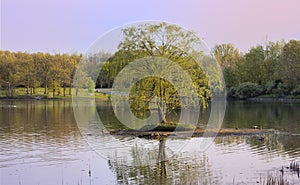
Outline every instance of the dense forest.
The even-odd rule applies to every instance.
[[[222,67],[229,97],[243,99],[251,97],[263,96],[266,97],[286,97],[291,96],[295,97],[300,95],[300,41],[295,40],[291,40],[288,42],[269,42],[264,45],[258,45],[253,47],[244,54],[239,52],[232,44],[228,44],[216,45],[213,49],[213,54]]]
[[[265,44],[252,47],[245,53],[240,52],[233,44],[218,44],[213,48],[211,53],[221,65],[226,84],[229,97],[243,99],[251,97],[263,96],[270,97],[286,97],[291,96],[295,97],[300,96],[300,41],[296,40],[287,41],[269,42]],[[37,88],[43,88],[43,94],[54,96],[62,96],[71,95],[71,89],[73,86],[73,78],[82,56],[81,54],[52,54],[39,52],[39,53],[0,51],[0,85],[2,96],[12,97],[19,95],[14,91],[20,87],[24,88],[27,95],[35,95]],[[122,51],[118,51],[113,58],[107,53],[100,52],[92,56],[88,57],[90,63],[94,64],[105,59],[107,61],[100,71],[93,71],[99,74],[95,84],[87,74],[82,85],[76,85],[92,91],[95,87],[102,88],[107,88],[111,87],[115,77],[120,69],[130,62],[130,57],[125,60],[116,60],[122,58]]]

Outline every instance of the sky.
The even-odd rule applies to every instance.
[[[208,46],[212,48],[216,44],[227,43],[231,43],[241,51],[245,52],[252,46],[266,43],[266,40],[270,41],[274,41],[295,39],[300,40],[300,0],[147,0],[49,0],[1,0],[1,49],[4,50],[34,52],[64,52],[71,53],[75,52],[80,53],[85,52],[90,45],[98,38],[117,27],[134,22],[152,20],[164,21],[176,24],[185,28],[196,32],[198,36],[204,39]]]

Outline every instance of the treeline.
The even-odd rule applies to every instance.
[[[229,97],[243,99],[263,95],[267,95],[272,97],[295,96],[300,96],[300,41],[294,40],[287,42],[282,41],[274,42],[269,42],[263,45],[258,45],[250,49],[245,53],[241,53],[231,44],[223,44],[217,45],[212,49],[212,53],[221,66],[226,84]],[[0,88],[4,91],[6,96],[11,97],[15,95],[15,89],[18,87],[25,87],[27,95],[32,95],[36,94],[36,89],[42,87],[44,95],[52,94],[52,96],[62,96],[71,95],[71,88],[74,87],[73,80],[75,73],[82,58],[82,54],[63,54],[35,53],[0,51]],[[81,79],[76,81],[77,87],[89,89],[91,92],[96,86],[102,88],[111,87],[114,79],[119,70],[131,61],[132,57],[128,55],[125,56],[124,51],[118,51],[113,57],[108,53],[100,52],[89,57],[82,72]],[[108,61],[103,64],[98,61]],[[103,69],[99,70],[100,66]]]
[[[76,70],[78,64],[81,58],[81,55],[75,54],[54,54],[52,55],[48,53],[35,53],[31,54],[24,52],[20,52],[0,51],[0,87],[5,93],[7,97],[11,97],[15,96],[15,89],[18,87],[26,87],[26,94],[31,95],[36,94],[36,89],[40,87],[44,87],[44,94],[47,95],[51,92],[53,95],[62,95],[71,94],[72,80]],[[67,87],[70,87],[67,93]],[[61,93],[61,86],[63,89]]]
[[[216,59],[220,64],[223,70],[223,73],[226,84],[229,97],[243,99],[260,96],[275,97],[300,96],[300,41],[296,40],[291,40],[287,42],[282,41],[278,42],[269,42],[264,45],[257,45],[244,54],[239,52],[232,44],[223,44],[215,46],[212,51]]]

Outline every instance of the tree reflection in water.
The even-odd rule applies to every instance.
[[[159,140],[159,145],[158,150],[153,150],[149,151],[148,156],[140,156],[140,154],[145,155],[145,151],[140,151],[144,149],[135,145],[132,149],[131,157],[135,160],[130,165],[126,159],[120,159],[117,154],[117,152],[113,158],[108,160],[108,164],[111,170],[115,173],[117,180],[118,184],[184,184],[220,184],[220,176],[216,175],[213,176],[211,169],[211,165],[208,160],[208,158],[205,153],[201,153],[201,156],[196,154],[190,158],[186,158],[179,156],[175,156],[171,159],[166,159],[166,139]],[[157,160],[149,162],[146,159],[152,160],[155,159]]]

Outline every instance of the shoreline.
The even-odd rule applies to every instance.
[[[241,101],[248,102],[246,101],[255,102],[279,102],[288,103],[299,102],[300,104],[300,98],[296,97],[252,97],[254,98],[241,99],[237,99],[227,98],[227,101]],[[72,99],[72,95],[71,97],[70,95],[66,96],[48,97],[43,95],[38,96],[39,95],[17,95],[13,97],[10,97],[0,96],[0,100],[57,100]],[[97,95],[95,95],[95,99],[101,99],[105,100],[110,99],[107,97],[97,97]],[[75,97],[78,98],[89,98],[91,97],[80,96]]]
[[[0,100],[72,100],[73,97],[69,95],[67,96],[60,96],[54,97],[42,96],[42,95],[40,96],[36,95],[38,96],[16,95],[18,96],[10,97],[0,96]],[[108,97],[97,97],[95,94],[95,99],[108,100]],[[74,96],[74,97],[82,99],[88,99],[91,97],[81,96]]]
[[[175,132],[163,131],[150,131],[128,130],[120,130],[110,131],[109,133],[112,135],[116,136],[135,137],[143,138],[148,139],[161,139],[169,137],[177,138],[194,137],[216,137],[234,136],[253,135],[259,135],[264,134],[271,133],[275,131],[274,129],[238,129],[230,128],[214,129],[197,128],[193,131],[179,131]]]
[[[281,102],[285,103],[300,102],[300,98],[286,97],[275,98],[271,97],[257,97],[253,98],[249,98],[245,100],[241,100],[241,101],[245,101],[260,102]]]

